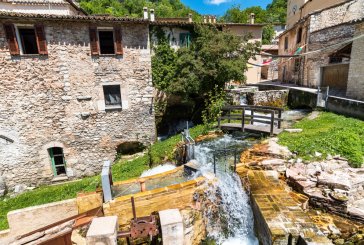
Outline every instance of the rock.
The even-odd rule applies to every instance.
[[[303,129],[284,129],[284,131],[291,133],[299,133],[303,131]]]
[[[323,154],[319,152],[315,152],[315,156],[317,157],[321,157],[322,155]]]
[[[302,163],[304,161],[300,158],[299,157],[296,161],[296,163]]]
[[[329,224],[328,227],[332,234],[337,235],[341,234],[340,230],[333,224]]]
[[[27,188],[28,187],[24,184],[19,184],[15,186],[14,191],[16,194],[19,194],[24,192]]]
[[[328,154],[326,158],[328,160],[332,160],[333,158],[331,154]]]
[[[334,239],[334,244],[339,245],[343,245],[345,242],[345,240],[343,239],[336,239],[335,241]]]
[[[4,178],[1,176],[0,177],[0,197],[4,196],[6,192],[6,186]]]

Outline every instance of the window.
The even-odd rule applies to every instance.
[[[288,50],[288,37],[285,37],[284,44],[284,49],[287,50]]]
[[[63,149],[59,147],[55,147],[48,149],[49,154],[51,159],[53,172],[55,176],[64,175],[66,175],[66,166],[63,151]]]
[[[104,28],[90,27],[89,34],[90,32],[90,42],[91,54],[94,55],[108,55],[112,54],[121,55],[123,54],[122,39],[121,33],[121,29],[120,27],[108,28]]]
[[[114,34],[112,30],[108,31],[109,30],[102,30],[98,31],[99,38],[100,54],[115,54],[114,39]]]
[[[297,44],[301,43],[302,39],[302,32],[303,32],[301,27],[300,27],[297,32]]]
[[[9,50],[11,55],[20,55],[35,54],[46,55],[48,54],[44,28],[42,24],[16,26],[10,23],[6,23],[4,26],[5,34],[8,44]]]
[[[121,108],[122,104],[121,98],[120,87],[119,85],[105,85],[107,86],[103,86],[104,97],[105,101],[105,105],[106,109],[115,108]]]
[[[190,45],[190,33],[180,33],[180,46],[182,46],[189,47]]]
[[[22,48],[23,54],[36,54],[40,53],[38,51],[36,36],[34,28],[27,28],[19,27],[18,30],[20,42]]]

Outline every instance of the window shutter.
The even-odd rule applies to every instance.
[[[122,39],[121,28],[119,27],[114,27],[115,49],[115,53],[118,55],[123,55],[123,50]]]
[[[36,24],[35,27],[35,31],[37,43],[38,49],[39,54],[44,55],[48,55],[47,44],[47,42],[45,36],[44,26],[41,24]]]
[[[95,27],[90,27],[89,30],[90,37],[90,41],[91,55],[98,55],[99,53],[98,41],[97,34],[97,28]]]
[[[11,56],[12,55],[20,55],[20,53],[19,46],[17,41],[15,32],[15,28],[13,24],[4,24],[4,28],[6,37],[8,44]]]

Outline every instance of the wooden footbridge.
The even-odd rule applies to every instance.
[[[223,110],[222,116],[218,120],[218,127],[224,130],[239,130],[244,132],[248,132],[268,134],[271,136],[277,135],[283,131],[281,128],[282,118],[282,108],[262,106],[230,106],[223,107],[222,112]]]

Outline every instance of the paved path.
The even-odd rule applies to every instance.
[[[300,198],[287,191],[276,176],[277,172],[273,171],[248,170],[241,164],[237,166],[237,171],[245,183],[249,183],[253,209],[259,209],[260,213],[255,210],[256,217],[255,218],[258,225],[258,229],[263,236],[261,239],[271,239],[274,244],[292,244],[288,241],[295,241],[293,244],[301,238],[305,240],[307,244],[332,244],[330,240],[324,235],[314,223],[312,219],[305,213],[301,207]]]

